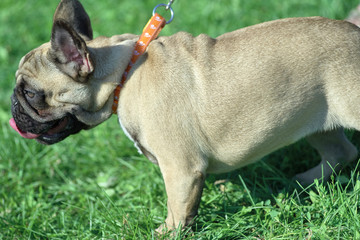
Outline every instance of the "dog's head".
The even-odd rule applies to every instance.
[[[23,57],[16,73],[16,85],[12,98],[12,113],[13,117],[10,121],[11,126],[25,138],[34,138],[43,144],[52,144],[60,141],[70,135],[78,132],[83,129],[89,129],[101,123],[111,116],[112,95],[113,89],[117,86],[113,76],[112,82],[101,78],[95,71],[96,62],[94,57],[95,47],[90,47],[93,42],[93,36],[91,24],[88,16],[83,7],[78,0],[62,0],[56,10],[54,17],[54,22],[50,41],[33,50]]]

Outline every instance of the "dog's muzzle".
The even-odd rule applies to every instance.
[[[30,117],[25,111],[18,100],[14,93],[11,98],[12,103],[12,107],[11,109],[13,117],[9,122],[12,128],[18,132],[22,137],[29,139],[36,139],[39,143],[50,145],[59,142],[63,140],[70,135],[75,134],[83,129],[87,129],[90,127],[85,124],[77,120],[75,116],[71,114],[67,114],[67,115],[60,119],[50,121],[46,122],[39,122]]]

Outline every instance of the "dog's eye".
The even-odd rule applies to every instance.
[[[48,106],[45,100],[45,95],[43,91],[34,90],[30,88],[26,88],[26,86],[22,91],[27,102],[35,109],[39,110],[44,109]]]
[[[24,90],[24,94],[28,97],[32,99],[33,98],[35,97],[35,93],[27,90]]]

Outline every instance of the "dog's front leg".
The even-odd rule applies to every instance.
[[[160,233],[165,231],[174,230],[180,226],[183,228],[192,224],[193,218],[196,216],[200,201],[205,179],[205,171],[199,169],[192,165],[190,161],[181,162],[186,164],[184,165],[175,160],[170,164],[160,166],[162,172],[168,198],[167,202],[168,214],[165,223],[156,230]]]

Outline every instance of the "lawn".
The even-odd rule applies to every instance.
[[[10,129],[8,122],[10,115],[10,98],[14,84],[14,75],[19,61],[24,54],[49,39],[52,23],[52,16],[58,1],[34,0],[1,0],[0,5],[0,190],[0,239],[155,239],[154,230],[166,219],[166,196],[159,168],[138,153],[119,127],[115,116],[93,130],[83,132],[53,146],[44,146],[30,140],[23,139]],[[193,234],[179,233],[174,239],[360,239],[360,201],[360,180],[356,161],[327,183],[323,184],[316,182],[311,189],[292,189],[290,180],[294,175],[320,162],[316,153],[304,140],[272,154],[257,163],[227,174],[208,176]],[[175,13],[175,20],[164,29],[161,35],[168,35],[184,30],[195,35],[206,33],[213,37],[238,28],[278,18],[318,15],[331,18],[344,19],[352,8],[359,4],[358,0],[289,0],[285,1],[275,0],[198,0],[194,1],[176,0],[173,6]],[[153,8],[160,1],[150,0],[135,0],[109,1],[82,0],[91,18],[95,36],[120,34],[129,32],[139,34],[150,16]],[[349,138],[358,146],[360,136],[357,132],[347,131]]]

